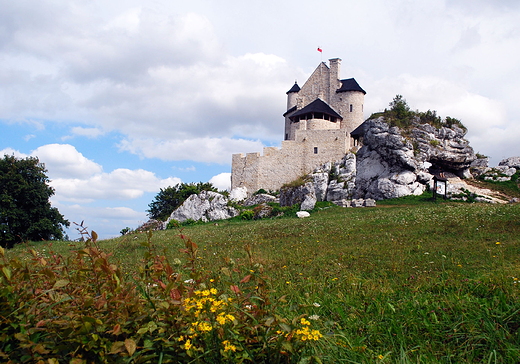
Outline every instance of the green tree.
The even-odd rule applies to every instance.
[[[400,121],[407,121],[413,113],[405,100],[402,95],[396,95],[393,100],[393,101],[389,103],[390,108],[389,113],[391,117],[396,119]]]
[[[47,184],[48,180],[44,164],[39,162],[38,158],[31,157],[24,159],[18,159],[13,156],[6,155],[0,161],[0,246],[9,248],[18,243],[29,240],[62,240],[64,235],[63,227],[71,225],[59,212],[56,208],[51,207],[49,199],[54,193],[54,189]]]
[[[148,205],[149,209],[147,211],[150,218],[162,221],[166,220],[176,208],[180,206],[190,195],[199,193],[203,190],[217,192],[218,190],[210,183],[204,183],[200,182],[198,183],[184,183],[162,189],[160,191],[155,197],[153,201]]]

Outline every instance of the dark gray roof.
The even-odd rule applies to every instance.
[[[293,106],[293,107],[286,111],[283,115],[284,117],[291,113],[292,112],[294,112],[297,108],[297,106]]]
[[[295,83],[290,90],[285,93],[287,94],[292,93],[296,93],[300,91],[300,87],[298,85],[296,81]]]
[[[362,92],[365,94],[367,93],[362,89],[354,78],[349,78],[351,79],[345,79],[340,81],[342,84],[340,88],[335,92],[337,92],[358,91]]]
[[[365,135],[368,126],[367,121],[366,121],[361,124],[349,134],[355,138],[363,137]]]
[[[335,111],[326,103],[322,99],[317,99],[312,102],[303,108],[297,111],[289,117],[292,118],[298,116],[307,114],[313,112],[317,112],[326,114],[337,118],[342,119],[341,115],[340,115]]]

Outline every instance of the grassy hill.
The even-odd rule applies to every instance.
[[[175,282],[204,288],[213,287],[226,294],[233,294],[236,289],[251,292],[247,306],[262,307],[262,314],[271,311],[258,323],[267,327],[275,317],[285,317],[293,324],[302,317],[308,319],[324,336],[302,349],[279,347],[277,353],[289,352],[270,362],[287,362],[302,360],[331,363],[518,363],[520,353],[520,205],[442,204],[423,203],[416,205],[393,205],[359,209],[332,207],[317,211],[305,219],[290,218],[252,221],[228,221],[185,227],[181,231],[171,230],[130,235],[98,242],[100,248],[112,255],[111,262],[120,267],[126,278],[151,268],[143,262],[143,257],[162,256],[175,270]],[[54,253],[67,256],[84,247],[83,243],[33,243],[38,256],[51,260]],[[7,256],[18,256],[27,260],[26,247],[21,246],[7,252]],[[206,358],[199,362],[214,362]],[[236,357],[229,362],[240,362]]]

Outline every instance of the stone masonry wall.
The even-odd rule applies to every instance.
[[[349,138],[343,130],[301,130],[296,132],[296,141],[282,141],[282,148],[270,147],[264,148],[263,157],[258,153],[234,154],[232,161],[232,189],[239,187],[246,187],[249,193],[253,193],[262,188],[266,190],[278,190],[281,186],[313,171],[318,166],[327,162],[341,159],[350,147]]]

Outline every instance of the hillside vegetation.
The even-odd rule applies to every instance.
[[[3,286],[0,297],[10,307],[2,306],[0,336],[0,355],[15,363],[45,360],[49,362],[123,362],[278,363],[286,362],[363,363],[517,363],[520,355],[520,205],[489,205],[421,202],[415,205],[393,205],[359,209],[332,207],[313,212],[307,219],[286,218],[251,221],[226,221],[157,232],[126,235],[120,238],[93,243],[34,243],[5,252]],[[203,297],[220,302],[219,311],[204,310]],[[94,277],[100,276],[105,281],[96,283]],[[30,284],[21,282],[24,277],[31,280]],[[16,301],[16,293],[26,302]],[[88,291],[82,299],[82,289]]]

